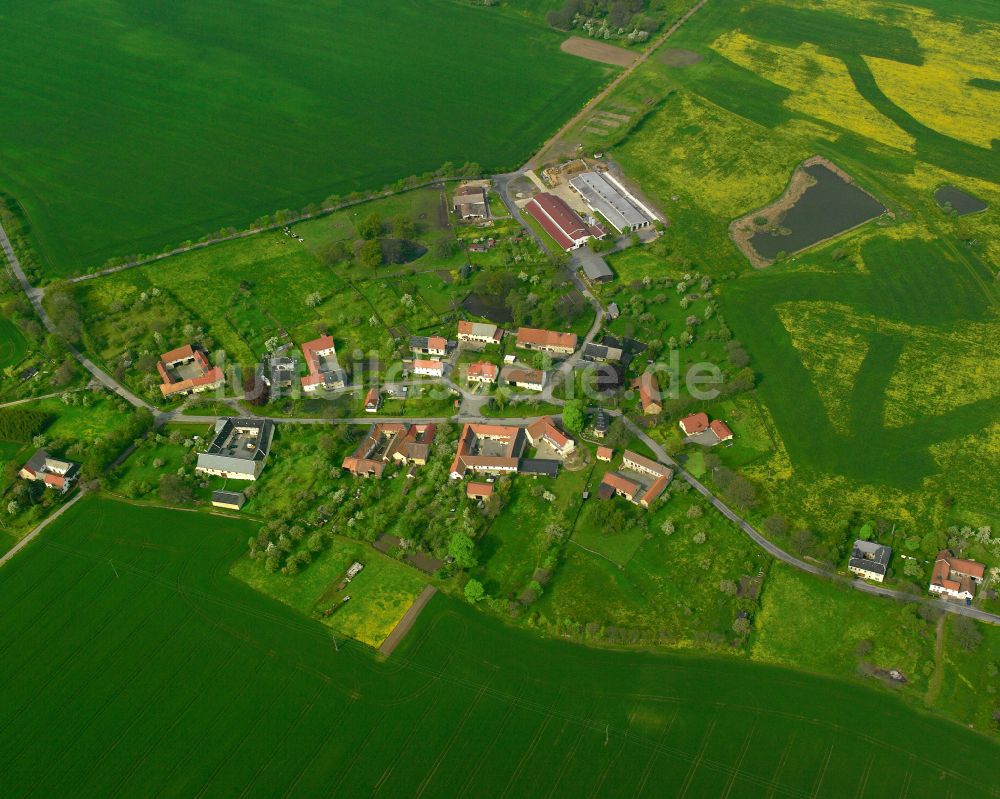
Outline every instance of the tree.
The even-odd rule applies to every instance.
[[[670,519],[666,519],[661,526],[661,531],[666,535],[672,535],[676,531],[676,527],[674,522]]]
[[[770,537],[782,537],[788,532],[789,526],[787,521],[781,516],[773,515],[764,520],[763,527]]]
[[[399,216],[394,219],[392,225],[393,236],[400,239],[413,239],[416,235],[416,225],[412,218],[405,216]]]
[[[452,235],[447,235],[435,241],[432,248],[433,254],[436,258],[444,260],[451,257],[457,250],[458,245],[456,240]]]
[[[584,408],[582,400],[571,400],[564,407],[562,417],[563,424],[569,432],[578,434],[582,431],[585,423]]]
[[[982,641],[982,634],[978,628],[975,621],[965,616],[960,616],[954,619],[953,630],[955,640],[962,648],[968,651],[972,651],[978,648]]]
[[[331,266],[349,260],[350,256],[350,249],[347,242],[339,240],[324,245],[319,249],[318,254],[319,259],[324,265]]]
[[[735,619],[732,625],[732,630],[739,636],[744,637],[749,634],[751,627],[750,620],[742,616]]]
[[[792,533],[790,541],[793,550],[797,555],[802,556],[809,554],[814,551],[817,544],[817,538],[810,530],[802,528]]]
[[[923,569],[917,560],[912,558],[907,558],[905,562],[903,570],[905,575],[912,578],[918,578],[922,575]]]
[[[474,550],[475,545],[472,539],[468,535],[458,532],[452,535],[448,545],[448,553],[459,567],[465,569],[473,568],[477,565],[477,561]]]
[[[186,502],[190,500],[192,496],[191,488],[177,474],[165,474],[160,479],[158,490],[159,496],[164,502],[173,503],[173,504]]]
[[[358,252],[358,260],[360,265],[372,268],[379,266],[382,262],[382,249],[380,243],[376,240],[370,240],[363,243]]]
[[[470,603],[474,604],[482,600],[485,596],[485,590],[483,584],[479,581],[475,579],[470,579],[467,583],[464,589],[465,596]]]
[[[250,404],[256,406],[266,405],[269,400],[269,386],[261,380],[256,372],[252,370],[247,370],[244,375],[243,380],[244,400]]]
[[[381,234],[383,225],[381,216],[378,213],[372,212],[357,223],[357,229],[360,236],[367,240],[374,240]]]
[[[314,308],[322,303],[322,294],[316,290],[307,294],[305,298],[305,303],[307,307]]]

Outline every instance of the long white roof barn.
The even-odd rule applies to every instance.
[[[591,171],[573,177],[570,181],[570,186],[578,192],[591,209],[602,215],[621,233],[648,226],[652,220],[627,196],[621,190],[606,179],[604,175]]]

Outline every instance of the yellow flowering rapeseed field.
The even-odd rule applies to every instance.
[[[711,46],[720,55],[776,84],[793,91],[784,103],[789,109],[851,131],[861,136],[898,149],[913,151],[914,139],[877,110],[860,95],[845,65],[840,59],[822,54],[816,46],[808,43],[794,49],[757,41],[738,31],[730,31],[717,38]]]

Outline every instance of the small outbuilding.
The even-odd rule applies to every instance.
[[[212,492],[211,502],[213,506],[237,511],[241,510],[246,501],[245,495],[241,492],[223,491],[221,490]]]

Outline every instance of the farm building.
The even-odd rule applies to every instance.
[[[224,383],[224,375],[221,368],[211,366],[206,355],[189,344],[162,354],[156,366],[162,381],[160,389],[163,396],[167,397],[198,393],[221,387]]]
[[[220,490],[212,492],[211,501],[212,506],[233,510],[241,510],[246,501],[246,496],[241,492],[237,492]]]
[[[488,344],[499,344],[503,335],[503,331],[494,324],[490,323],[481,323],[462,320],[458,322],[458,332],[457,337],[459,341],[468,342],[474,342]]]
[[[309,374],[301,379],[301,384],[304,392],[311,393],[322,387],[328,390],[343,388],[346,383],[346,375],[340,367],[337,358],[335,345],[332,337],[327,335],[305,343],[301,347]]]
[[[582,355],[583,360],[592,362],[615,363],[620,362],[623,357],[623,350],[617,347],[613,347],[602,344],[588,343],[584,348]]]
[[[613,449],[605,446],[599,446],[596,452],[596,456],[599,461],[610,462],[613,458]]]
[[[569,355],[575,351],[578,339],[575,333],[563,333],[547,330],[521,327],[517,333],[516,344],[517,348]]]
[[[263,469],[270,448],[274,427],[273,421],[251,418],[223,418],[216,421],[214,438],[205,452],[199,453],[195,472],[241,480],[256,480]]]
[[[585,246],[578,249],[574,256],[574,262],[582,270],[589,281],[597,283],[606,283],[614,280],[614,273],[603,258],[589,247]]]
[[[592,238],[603,238],[607,233],[598,225],[587,224],[563,199],[548,193],[538,193],[526,204],[525,209],[565,251],[575,250]]]
[[[856,540],[853,546],[852,553],[849,563],[849,571],[865,579],[881,583],[885,577],[892,551],[891,547],[881,545],[864,540]]]
[[[486,187],[478,185],[467,185],[459,186],[453,197],[453,209],[458,216],[463,219],[483,219],[489,217],[489,207]]]
[[[44,449],[38,449],[32,456],[21,468],[18,473],[19,477],[26,480],[42,482],[47,488],[52,488],[62,493],[67,492],[76,480],[80,471],[80,464],[51,457]]]
[[[930,592],[940,594],[951,598],[969,600],[973,598],[976,585],[982,582],[985,572],[984,565],[974,561],[955,557],[950,550],[942,550],[938,554],[934,564],[929,588]]]
[[[435,424],[376,423],[372,425],[352,455],[344,459],[342,467],[355,476],[374,476],[380,478],[386,464],[392,462],[425,465],[429,457],[430,449],[436,430]]]
[[[466,424],[463,428],[458,444],[456,455],[451,467],[450,475],[453,479],[462,478],[469,470],[496,474],[516,472],[525,441],[522,427],[487,424]]]
[[[535,369],[510,366],[504,368],[500,375],[506,384],[521,388],[537,391],[543,391],[546,379],[546,375],[544,371]]]
[[[376,388],[371,388],[366,394],[364,402],[365,411],[369,413],[376,413],[380,409],[382,402],[381,392]]]
[[[580,174],[570,179],[569,184],[580,195],[591,210],[606,219],[621,234],[650,226],[655,217],[614,178],[606,174],[591,171]]]

